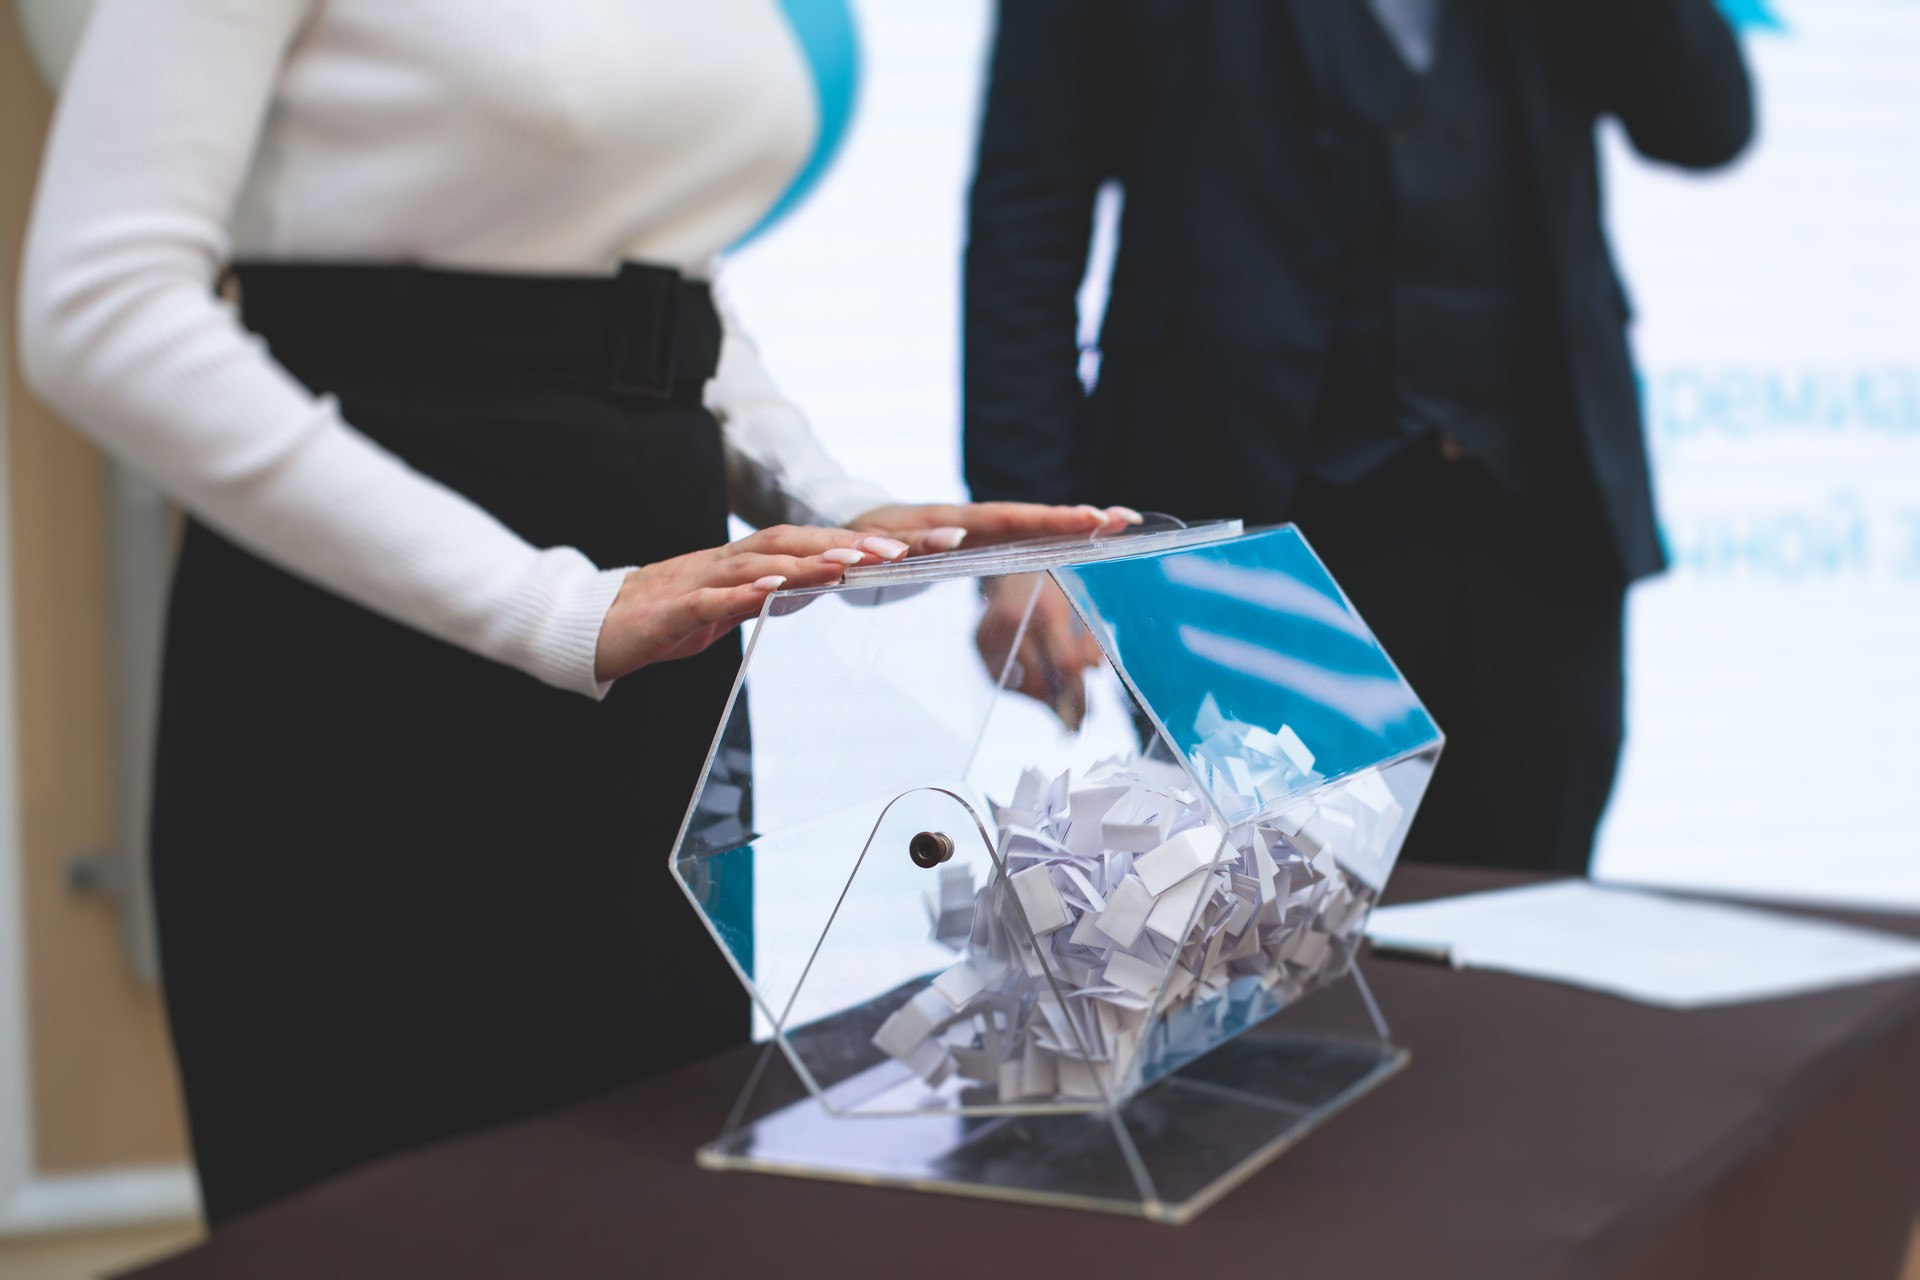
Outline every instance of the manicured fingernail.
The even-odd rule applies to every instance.
[[[929,531],[926,537],[926,543],[932,550],[943,551],[952,550],[960,546],[969,532],[963,527],[940,527]]]
[[[891,538],[880,536],[869,536],[859,540],[855,546],[884,560],[898,559],[905,554],[908,549],[907,545]]]
[[[1103,510],[1090,504],[1081,504],[1074,509],[1092,515],[1102,524],[1107,522],[1107,513]]]
[[[1141,513],[1129,507],[1117,505],[1107,508],[1110,513],[1117,516],[1129,524],[1142,524],[1144,519]]]
[[[751,584],[755,589],[766,591],[775,591],[782,587],[787,580],[786,576],[776,575],[770,575],[760,578]]]
[[[865,558],[860,551],[851,548],[833,548],[821,554],[820,559],[833,564],[844,566],[851,566],[859,563]]]

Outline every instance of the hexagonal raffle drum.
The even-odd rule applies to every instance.
[[[854,571],[837,587],[776,594],[755,624],[740,677],[670,864],[747,990],[769,1045],[721,1137],[699,1152],[702,1165],[891,1185],[1185,1220],[1402,1064],[1352,960],[1367,915],[1392,868],[1444,741],[1436,725],[1294,527],[1242,534],[1234,521],[1193,527],[1162,519],[1113,537],[986,548]],[[1379,1035],[1344,1039],[1248,1031],[1311,991],[1352,973]],[[1028,631],[1062,629],[1089,665],[1080,681],[1044,662]]]

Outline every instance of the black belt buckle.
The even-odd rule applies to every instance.
[[[671,268],[627,262],[621,264],[614,281],[608,382],[611,392],[659,400],[669,399],[673,396],[678,342],[678,302],[681,289],[681,273]]]

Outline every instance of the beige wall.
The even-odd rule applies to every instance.
[[[62,879],[65,860],[75,852],[103,848],[114,832],[105,535],[106,470],[98,452],[32,398],[19,381],[16,358],[7,363],[5,476],[11,496],[16,672],[30,1051],[38,1171],[48,1173],[182,1160],[187,1149],[159,996],[135,978],[122,956],[114,911],[103,900],[72,895]],[[51,98],[28,59],[11,4],[0,5],[0,298],[11,309],[22,235]]]

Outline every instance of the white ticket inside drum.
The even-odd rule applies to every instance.
[[[1111,760],[1080,779],[1026,772],[1008,805],[996,806],[1003,870],[974,896],[963,957],[886,1020],[872,1042],[924,1081],[960,1077],[987,1100],[1009,1103],[1042,1095],[1050,1079],[1057,1094],[1075,1099],[1122,1094],[1150,1024],[1186,1010],[1220,1009],[1256,988],[1272,1000],[1287,1000],[1345,970],[1376,894],[1373,882],[1353,869],[1370,865],[1368,843],[1392,834],[1381,818],[1400,809],[1390,787],[1372,772],[1321,786],[1273,822],[1253,821],[1226,830],[1182,772],[1153,761]],[[1280,758],[1263,771],[1308,768],[1315,757],[1288,726],[1256,739]],[[1213,735],[1224,742],[1247,731],[1220,716]],[[944,880],[939,920],[960,914],[944,901]],[[1248,772],[1222,768],[1258,790]],[[1183,1035],[1197,1034],[1182,1013]]]

